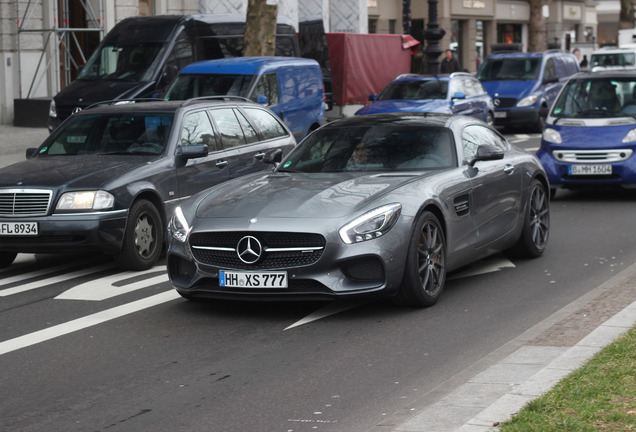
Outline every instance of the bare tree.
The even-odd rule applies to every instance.
[[[277,13],[277,4],[276,0],[248,0],[247,13],[244,41],[243,56],[273,56],[275,53],[275,44]]]
[[[634,11],[634,5],[633,0],[620,0],[620,5],[619,24],[618,29],[633,29],[635,24]]]
[[[539,52],[547,49],[547,31],[546,20],[543,14],[543,10],[544,0],[530,0],[529,3],[530,7],[529,28],[529,32],[528,52]]]

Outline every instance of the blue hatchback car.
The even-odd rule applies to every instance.
[[[559,188],[566,188],[570,189],[608,186],[632,188],[636,187],[636,159],[634,155],[636,148],[636,71],[605,71],[607,72],[580,73],[572,77],[563,88],[550,111],[537,155],[547,172],[553,193]]]
[[[369,99],[371,103],[357,111],[355,115],[363,115],[381,113],[406,112],[426,112],[459,114],[475,117],[492,125],[494,118],[494,106],[492,100],[478,80],[468,73],[454,73],[449,75],[429,76],[413,74],[404,74],[399,76],[393,81],[378,95],[371,95]]]

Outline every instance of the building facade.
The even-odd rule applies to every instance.
[[[103,36],[118,22],[125,18],[137,15],[215,13],[246,13],[247,0],[182,0],[178,2],[166,0],[62,0],[0,0],[0,123],[9,123],[13,121],[16,100],[49,99],[75,78],[78,70]],[[473,73],[495,43],[519,43],[527,51],[530,8],[527,0],[438,0],[439,25],[446,33],[440,43],[442,48],[451,48],[455,50],[464,69]],[[428,2],[424,0],[410,0],[410,15],[403,8],[404,0],[269,0],[278,2],[279,14],[286,15],[296,22],[311,17],[322,17],[326,32],[383,33],[403,33],[406,25],[411,35],[422,42],[427,22]],[[598,24],[595,0],[552,0],[544,9],[547,25],[547,40],[552,46],[567,50],[577,47],[591,50],[598,42]]]

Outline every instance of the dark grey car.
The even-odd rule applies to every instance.
[[[167,219],[182,200],[201,190],[246,174],[272,168],[261,161],[268,150],[280,149],[285,155],[296,143],[291,133],[271,111],[252,102],[237,98],[213,98],[173,102],[163,101],[111,104],[87,109],[69,118],[49,136],[39,148],[27,150],[27,160],[0,170],[0,266],[8,266],[19,252],[39,253],[76,252],[86,250],[104,251],[113,255],[122,268],[137,270],[151,268],[159,257],[163,246]]]
[[[206,190],[178,206],[169,224],[170,238],[167,261],[170,280],[184,298],[196,297],[262,299],[319,299],[366,295],[390,295],[401,305],[427,306],[436,302],[444,286],[447,272],[494,253],[510,249],[531,258],[543,254],[549,237],[549,186],[545,172],[535,156],[511,146],[493,127],[471,117],[416,113],[358,116],[328,123],[304,140],[270,173],[253,174]]]

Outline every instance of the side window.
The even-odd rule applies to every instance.
[[[281,87],[280,102],[285,103],[290,102],[298,98],[297,92],[298,86],[294,78],[293,74],[283,70],[277,75],[280,81]]]
[[[245,108],[246,112],[257,126],[266,140],[288,136],[288,133],[277,118],[265,110],[256,108]]]
[[[187,115],[184,119],[181,131],[181,137],[180,142],[182,146],[205,144],[208,145],[208,150],[213,151],[217,150],[216,142],[213,127],[205,111],[199,111]]]
[[[276,73],[269,73],[261,76],[258,82],[251,98],[255,102],[257,102],[257,95],[263,95],[267,97],[268,105],[269,106],[277,105],[279,97],[278,96],[278,87],[277,82]]]
[[[465,89],[464,89],[460,78],[455,78],[450,80],[449,89],[449,94],[450,98],[453,98],[455,93],[458,92],[465,92]]]
[[[245,145],[246,141],[244,134],[238,119],[233,109],[231,108],[218,108],[210,111],[217,126],[224,148],[227,148]]]
[[[466,162],[469,162],[475,158],[477,152],[477,148],[482,145],[494,145],[505,151],[508,147],[505,140],[504,140],[498,135],[489,129],[479,125],[472,125],[465,128],[462,133],[462,144],[464,152],[464,157]]]
[[[544,73],[544,81],[550,80],[555,78],[557,77],[552,59],[548,59],[546,62]]]
[[[187,39],[176,43],[172,51],[169,55],[167,62],[160,79],[160,87],[170,84],[177,75],[180,70],[186,66],[194,62],[194,54],[192,45]],[[183,34],[181,38],[186,38]]]
[[[246,140],[248,144],[257,142],[259,140],[257,132],[241,112],[237,110],[235,113],[242,129]]]

